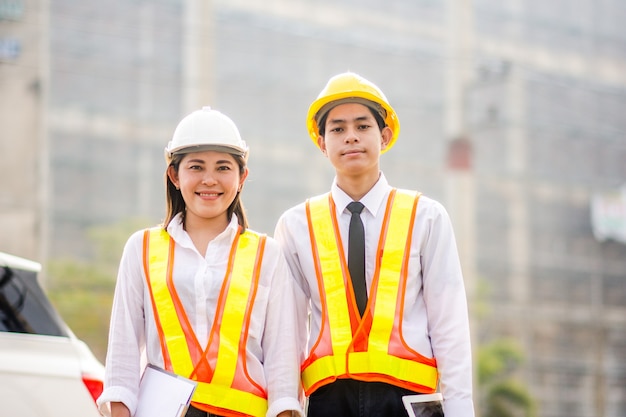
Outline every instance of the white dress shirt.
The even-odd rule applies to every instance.
[[[247,344],[246,361],[250,376],[267,390],[269,407],[267,416],[272,417],[285,410],[296,410],[302,415],[298,356],[295,337],[295,308],[291,273],[276,241],[269,237],[266,243],[257,293],[252,314]],[[123,402],[134,415],[136,409],[139,380],[146,361],[160,367],[164,366],[158,333],[142,264],[143,231],[138,231],[131,236],[125,246],[120,264],[113,304],[106,361],[105,388],[97,403],[102,414],[110,415],[108,402]],[[175,244],[173,279],[179,297],[200,344],[206,346],[215,315],[218,298],[227,266],[231,246],[238,229],[237,219],[234,215],[227,229],[209,243],[205,256],[200,255],[182,226],[179,215],[170,222],[167,229]]]
[[[449,216],[441,204],[425,196],[421,196],[418,203],[412,238],[407,285],[402,324],[403,336],[409,346],[426,357],[435,357],[440,375],[440,389],[444,398],[445,417],[474,417],[472,395],[472,360],[466,294],[454,234]],[[301,308],[299,312],[299,320],[305,323],[310,312],[310,339],[305,328],[301,328],[299,338],[301,346],[307,346],[306,352],[310,351],[319,334],[321,321],[320,298],[313,261],[305,208],[305,204],[301,203],[285,212],[278,221],[275,232],[275,237],[281,245],[300,291],[298,306],[308,306],[308,312]],[[367,290],[369,294],[375,267],[375,255],[385,211],[385,206],[391,187],[382,173],[378,182],[360,201],[365,207],[361,215],[365,229],[366,275]],[[336,178],[332,185],[331,194],[336,206],[337,216],[343,247],[347,251],[348,232],[350,216],[347,205],[353,200],[336,185]],[[305,352],[301,348],[301,359]]]

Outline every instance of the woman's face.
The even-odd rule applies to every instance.
[[[228,153],[213,151],[203,151],[185,154],[178,167],[178,172],[172,165],[168,169],[168,175],[173,184],[180,189],[183,198],[187,207],[186,218],[187,223],[198,221],[217,221],[228,222],[227,211],[243,184],[248,172],[246,168],[244,175],[240,175],[240,168],[235,158]]]

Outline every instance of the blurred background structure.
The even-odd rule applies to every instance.
[[[539,417],[622,417],[626,415],[626,24],[626,3],[622,0],[331,0],[109,0],[0,0],[0,239],[0,250],[49,264],[60,258],[90,263],[99,255],[90,230],[112,229],[132,218],[140,228],[159,223],[164,214],[163,150],[180,118],[205,104],[227,113],[237,124],[251,149],[250,176],[243,194],[253,229],[271,234],[281,212],[311,195],[328,191],[334,173],[308,138],[304,121],[308,106],[332,75],[351,69],[379,85],[397,111],[403,128],[396,146],[382,157],[383,169],[392,185],[419,190],[444,203],[455,224],[470,299],[475,349],[504,338],[518,343],[526,361],[511,375],[528,387]],[[475,396],[479,415],[487,416],[483,403],[487,387],[479,379]],[[121,253],[123,241],[113,248],[113,264]]]

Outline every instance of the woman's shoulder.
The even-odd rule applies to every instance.
[[[265,239],[265,240],[269,242],[274,240],[271,236],[266,233],[257,231],[253,229],[248,228],[245,230],[245,234],[259,238]]]
[[[266,233],[260,232],[253,229],[248,228],[245,232],[251,236],[254,236],[260,239],[265,239],[265,250],[281,250],[278,241],[271,236]]]
[[[132,233],[128,238],[125,246],[128,249],[136,247],[142,247],[143,245],[145,235],[147,231],[154,232],[160,231],[164,231],[162,225],[155,226],[149,227],[137,230]]]

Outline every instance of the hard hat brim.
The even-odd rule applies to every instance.
[[[197,152],[212,151],[218,152],[227,153],[240,156],[247,160],[248,152],[248,148],[244,149],[239,147],[234,146],[210,144],[200,144],[202,145],[181,146],[183,147],[174,148],[170,150],[168,149],[165,150],[166,156],[170,158],[174,155],[179,154],[184,154]]]

